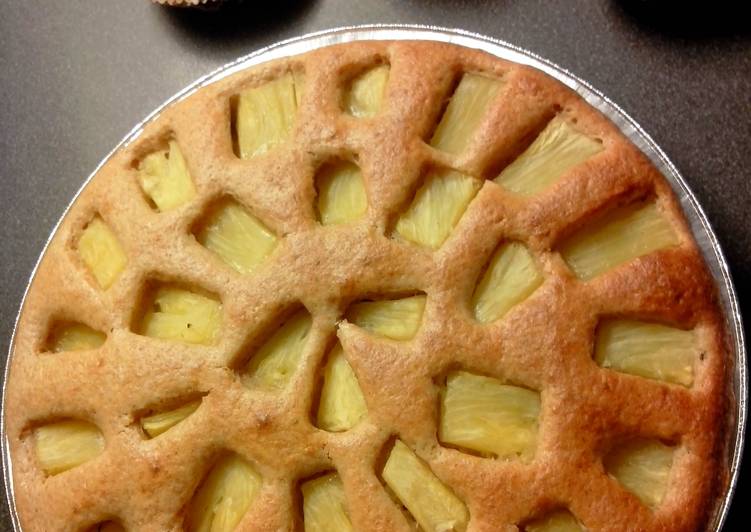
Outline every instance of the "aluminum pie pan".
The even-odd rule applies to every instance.
[[[696,197],[673,163],[641,126],[616,104],[586,82],[564,69],[532,52],[504,41],[464,30],[422,25],[377,24],[343,27],[320,31],[281,41],[239,58],[198,79],[167,100],[131,130],[119,144],[105,157],[88,177],[68,205],[48,238],[27,284],[13,329],[3,381],[2,405],[0,409],[0,436],[2,448],[3,478],[14,531],[22,531],[15,505],[12,466],[8,437],[5,430],[5,392],[19,319],[28,293],[39,265],[60,225],[82,191],[105,163],[119,150],[137,139],[149,123],[156,119],[166,107],[185,98],[205,86],[238,72],[265,62],[336,44],[368,40],[418,40],[442,42],[481,50],[502,59],[534,67],[544,72],[578,93],[584,100],[611,120],[651,161],[666,178],[679,201],[704,260],[714,280],[725,326],[726,343],[731,353],[728,365],[728,416],[725,447],[722,456],[724,471],[717,497],[711,509],[706,531],[720,532],[726,520],[738,480],[743,451],[748,403],[748,383],[745,338],[739,304],[727,262],[716,235]]]

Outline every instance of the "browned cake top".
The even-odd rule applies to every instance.
[[[236,530],[303,529],[300,483],[323,472],[336,471],[344,486],[346,513],[355,531],[414,530],[414,512],[384,478],[384,464],[395,442],[403,442],[468,509],[468,530],[513,530],[559,509],[568,511],[587,530],[694,530],[702,527],[713,495],[723,423],[724,349],[712,283],[669,185],[647,159],[607,120],[566,87],[538,71],[465,48],[430,42],[349,43],[262,65],[207,86],[165,109],[139,136],[110,159],[87,186],[55,234],[28,293],[16,337],[7,390],[6,420],[17,508],[24,530],[80,530],[113,519],[129,530],[181,530],[191,499],[215,461],[231,452],[251,464],[262,482]],[[483,376],[539,394],[535,445],[528,455],[501,456],[441,440],[438,429],[445,409],[447,378],[459,372]],[[617,319],[657,323],[690,332],[700,348],[691,364],[691,380],[679,383],[606,367],[594,354],[603,322]],[[671,243],[628,258],[599,275],[578,274],[572,257],[576,234],[607,226],[610,214],[637,205],[651,206],[675,237]],[[602,147],[534,194],[517,194],[497,178],[553,121],[562,120]],[[296,78],[298,104],[289,138],[263,153],[240,158],[235,119],[239,94],[287,75]],[[396,228],[431,177],[449,170],[474,179],[475,191],[446,238],[433,246],[419,245]],[[202,244],[200,235],[208,217],[230,197],[278,238],[275,248],[250,273],[240,273]],[[498,319],[481,320],[473,309],[473,295],[499,246],[510,241],[524,247],[540,277],[540,283]],[[145,324],[154,292],[167,285],[219,303],[219,332],[204,344],[153,337]],[[301,308],[313,318],[304,349],[286,387],[272,391],[253,386],[242,374],[261,344]],[[327,354],[338,339],[363,394],[368,414],[350,429],[336,432],[318,428],[315,414]],[[606,465],[615,452],[644,439],[673,452],[663,496],[652,506],[630,491]],[[463,73],[499,81],[496,89],[460,150],[440,150],[430,144]],[[39,428],[73,418],[100,430],[104,449],[89,461],[52,475],[35,452]],[[316,176],[333,160],[348,160],[360,168],[368,208],[358,220],[341,224],[321,224]],[[160,210],[144,191],[138,169],[149,154],[165,146],[173,139],[184,156],[196,194],[175,208]],[[401,298],[417,294],[427,296],[417,331],[411,339],[385,338],[344,318],[358,301]],[[124,267],[109,278],[94,275],[79,252],[83,235],[94,219],[103,223],[120,247]],[[377,64],[390,67],[381,109],[372,117],[353,117],[342,109],[353,79]],[[80,323],[107,336],[97,348],[50,352],[61,324]],[[147,438],[140,420],[144,415],[180,406],[201,397],[199,408],[159,437]]]

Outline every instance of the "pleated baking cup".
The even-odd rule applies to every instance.
[[[174,7],[186,7],[217,6],[221,4],[225,0],[152,0],[152,2],[157,4]]]
[[[537,68],[566,85],[606,116],[645,154],[667,179],[677,197],[715,284],[725,327],[726,341],[729,353],[727,383],[727,416],[720,485],[710,511],[707,531],[720,531],[727,516],[738,478],[743,449],[748,387],[745,343],[739,304],[727,263],[717,238],[694,194],[671,161],[644,130],[618,106],[586,82],[551,62],[529,51],[500,40],[461,30],[415,25],[363,25],[326,30],[282,41],[244,56],[195,81],[168,100],[137,125],[98,165],[83,184],[81,191],[114,153],[138,138],[146,125],[152,121],[168,106],[183,99],[205,86],[240,71],[271,60],[292,56],[334,44],[371,40],[417,40],[442,42],[481,50],[503,59]],[[0,426],[5,487],[14,531],[21,531],[13,494],[13,470],[5,424],[5,389],[4,385]],[[49,238],[26,287],[27,294],[39,263],[62,220],[80,193],[80,189],[66,209]],[[215,0],[160,0],[166,4],[212,4]],[[15,331],[20,315],[20,309],[11,341],[3,384],[7,382],[11,358],[14,348]]]

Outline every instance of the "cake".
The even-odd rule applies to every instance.
[[[723,473],[718,457],[724,444],[726,348],[715,288],[670,185],[648,159],[609,121],[571,90],[541,72],[470,49],[436,42],[364,41],[328,47],[253,67],[198,89],[165,108],[139,135],[113,154],[85,187],[51,239],[25,300],[14,341],[4,412],[15,503],[23,530],[161,530],[452,531],[702,530]]]

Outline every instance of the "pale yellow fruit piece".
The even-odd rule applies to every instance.
[[[206,345],[214,343],[217,338],[221,323],[221,304],[218,300],[183,289],[170,286],[161,286],[155,292],[153,302],[149,307],[142,320],[140,331],[143,335],[156,338]]]
[[[557,116],[548,124],[530,146],[499,175],[494,181],[511,191],[527,197],[538,193],[557,181],[570,169],[601,151],[603,147],[601,143],[577,131],[561,118]]]
[[[157,209],[162,212],[179,207],[195,197],[196,191],[184,157],[180,148],[175,140],[170,140],[167,149],[159,150],[148,155],[139,164],[138,178],[144,192],[153,202]]]
[[[115,521],[109,521],[100,523],[88,529],[88,532],[125,532],[125,528],[119,523]]]
[[[227,200],[220,205],[209,217],[203,227],[197,235],[197,240],[208,249],[216,254],[226,263],[240,273],[246,274],[251,272],[270,255],[277,245],[278,238],[257,218],[250,213],[242,206],[233,200]]]
[[[431,139],[430,144],[437,149],[454,154],[459,154],[466,148],[475,132],[485,117],[488,109],[495,98],[502,84],[500,80],[476,74],[465,74],[461,79]]]
[[[537,267],[531,254],[521,243],[511,242],[502,245],[494,254],[473,295],[472,304],[475,318],[482,323],[492,322],[502,317],[514,306],[528,298],[543,283],[543,277]]]
[[[347,512],[344,488],[341,480],[338,474],[332,473],[305,482],[301,488],[303,499],[304,527],[305,532],[347,532],[354,531]]]
[[[559,510],[533,521],[524,526],[524,532],[584,532],[584,528],[579,523],[571,513],[565,510]]]
[[[187,508],[185,526],[187,532],[230,532],[236,528],[260,491],[262,481],[261,477],[247,461],[234,453],[223,458],[216,463],[198,488]]]
[[[243,375],[243,381],[247,387],[257,387],[270,390],[279,390],[285,387],[292,378],[300,363],[311,330],[312,320],[310,313],[303,309],[299,311],[286,321],[258,350],[251,359]]]
[[[101,346],[106,341],[106,335],[83,324],[79,323],[65,323],[55,326],[49,342],[52,351],[56,353],[59,352],[84,350],[95,349]]]
[[[165,432],[185,419],[190,415],[197,410],[201,403],[200,399],[190,402],[178,408],[161,412],[142,418],[141,421],[142,428],[149,438],[153,438]]]
[[[356,303],[349,308],[346,317],[348,321],[374,334],[397,340],[409,340],[415,336],[422,320],[426,299],[425,295],[418,295],[405,298],[389,300],[367,301]]]
[[[460,371],[449,374],[447,380],[446,389],[442,395],[441,416],[439,427],[439,440],[444,443],[503,458],[520,457],[526,460],[533,456],[536,445],[540,412],[540,393],[517,386],[503,384],[495,379]]]
[[[390,69],[389,65],[381,65],[370,69],[353,80],[346,96],[345,107],[348,113],[356,117],[371,117],[377,114],[381,108],[386,86],[388,81]]]
[[[317,415],[317,426],[322,429],[334,432],[348,430],[358,423],[367,413],[367,408],[364,397],[354,372],[345,357],[341,344],[337,343],[331,351],[324,372],[323,383]]]
[[[629,206],[615,209],[601,219],[594,221],[564,242],[560,248],[561,255],[579,279],[586,280],[591,279],[621,264],[663,248],[677,246],[680,242],[672,226],[661,213],[655,203],[648,203]]]
[[[653,509],[659,505],[663,498],[667,488],[671,468],[673,460],[674,448],[655,440],[641,440],[632,441],[616,449],[605,458],[604,462],[605,470],[625,488],[637,497],[647,506]]]
[[[693,383],[693,367],[700,350],[694,331],[679,329],[659,324],[629,320],[606,320],[598,326],[595,354],[595,359],[599,365],[619,371],[648,378],[689,386]]]
[[[382,476],[388,486],[407,509],[424,532],[460,532],[466,530],[469,519],[468,509],[452,490],[438,479],[427,464],[417,457],[415,453],[400,440],[396,440],[395,444],[385,464]]]
[[[461,218],[467,207],[483,184],[478,180],[451,170],[445,170],[430,175],[422,186],[418,190],[412,203],[399,219],[396,225],[396,231],[401,237],[422,246],[434,249],[438,248],[442,245]]]
[[[99,216],[96,216],[86,227],[82,233],[78,243],[78,252],[83,262],[88,268],[101,288],[106,289],[111,286],[123,270],[127,262],[125,253],[120,243],[115,235]]]
[[[267,152],[288,139],[294,126],[298,104],[298,99],[295,76],[290,72],[260,86],[246,90],[239,95],[236,102],[235,129],[239,158],[248,159]]]
[[[339,161],[332,164],[328,164],[321,168],[316,177],[317,199],[317,208],[319,219],[323,225],[329,225],[345,223],[357,220],[363,216],[367,209],[367,197],[361,171],[357,165],[346,161]]]
[[[56,475],[86,462],[96,457],[104,450],[105,442],[100,430],[93,424],[79,420],[65,420],[40,426],[34,430],[34,436],[37,459],[44,472],[49,475]]]

